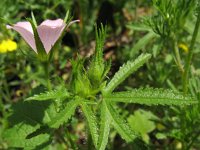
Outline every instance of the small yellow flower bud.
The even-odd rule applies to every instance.
[[[17,43],[9,39],[7,40],[3,40],[0,44],[0,53],[5,53],[9,51],[13,51],[17,49]]]
[[[11,40],[7,40],[7,47],[8,45],[7,50],[9,51],[13,51],[17,49],[17,43]]]
[[[188,53],[189,49],[186,44],[181,43],[177,46],[184,51],[186,53]]]

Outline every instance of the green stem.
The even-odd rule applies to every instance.
[[[87,146],[88,150],[90,150],[92,149],[92,138],[90,133],[89,132],[88,130],[87,135],[87,144],[88,148]]]
[[[199,136],[200,132],[197,132],[194,136],[189,144],[186,148],[188,150],[190,150],[192,146],[195,141]]]
[[[2,117],[0,117],[0,124],[3,123],[3,119],[5,114],[5,110],[2,100],[1,96],[0,98],[0,112],[2,113]]]
[[[6,78],[4,79],[6,80],[2,80],[1,86],[3,87],[4,91],[5,92],[1,94],[4,95],[4,98],[6,102],[11,103],[11,93],[10,95],[11,92],[10,91],[8,82]],[[9,58],[8,60],[9,57],[7,52],[5,59],[4,60],[5,62],[9,62]],[[5,73],[3,76],[5,77]]]
[[[186,112],[183,108],[183,111],[181,111],[181,117],[180,115],[181,119],[180,117],[181,123],[181,133],[187,133],[186,132],[187,127],[186,122],[186,116],[185,118],[186,114]],[[183,135],[185,136],[182,136],[182,141],[181,139],[182,143],[182,149],[185,150],[186,150],[187,145],[186,134]],[[186,109],[185,106],[184,108]]]
[[[45,73],[46,81],[46,85],[49,91],[50,90],[52,89],[50,79],[49,73],[49,69],[50,65],[49,67],[49,62],[44,62],[43,64]]]
[[[183,66],[181,62],[182,62],[181,59],[179,52],[177,41],[175,37],[173,38],[174,42],[174,50],[176,59],[176,63],[178,67],[180,72],[183,73],[184,71]]]
[[[4,80],[3,83],[3,85],[5,93],[1,95],[4,95],[5,101],[9,103],[11,103],[11,96],[9,90],[9,86],[7,80]]]
[[[193,50],[194,46],[198,33],[200,22],[200,11],[199,9],[196,23],[192,37],[191,44],[190,44],[188,56],[187,55],[185,67],[183,75],[183,90],[184,94],[187,94],[188,90],[188,76],[190,68],[190,66],[193,54]]]
[[[72,139],[70,134],[67,130],[65,131],[66,133],[67,138],[70,143],[71,147],[73,150],[77,150],[78,148]]]

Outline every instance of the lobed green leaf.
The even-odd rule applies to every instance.
[[[115,102],[134,103],[149,105],[185,105],[194,104],[198,102],[192,97],[190,96],[184,96],[180,93],[169,90],[160,89],[148,88],[142,89],[144,88],[139,88],[141,89],[135,89],[130,91],[124,92],[119,92],[113,93],[104,97],[107,100]]]
[[[118,72],[117,73],[116,72],[114,76],[103,91],[104,94],[108,94],[110,93],[121,83],[131,74],[134,72],[150,59],[151,55],[149,54],[142,54],[134,61],[129,61],[121,67],[120,68]]]
[[[129,142],[133,140],[137,137],[139,136],[134,132],[132,131],[130,127],[123,119],[110,104],[107,103],[109,102],[106,102],[107,106],[106,104],[109,113],[108,114],[110,115],[112,122],[112,123],[114,127],[123,139],[127,141],[128,142]]]
[[[109,111],[108,113],[107,107],[105,101],[102,101],[101,108],[101,117],[100,128],[100,132],[98,146],[98,150],[103,150],[105,149],[108,142],[108,140],[110,129],[111,119],[109,114],[108,116]]]
[[[59,88],[58,88],[54,90],[48,91],[44,93],[38,94],[40,95],[35,95],[26,99],[27,100],[34,100],[43,101],[53,99],[51,100],[59,99],[67,97],[71,96],[70,95],[65,87],[61,87]]]
[[[50,122],[47,123],[47,125],[51,128],[57,128],[61,125],[67,122],[71,117],[74,113],[76,109],[77,106],[79,105],[80,101],[79,99],[74,99],[76,100],[72,100],[66,104],[65,108],[54,116],[54,118],[52,118]]]
[[[3,136],[4,140],[8,143],[10,147],[24,148],[27,149],[34,149],[38,146],[44,144],[42,143],[46,143],[50,139],[50,135],[45,133],[46,134],[42,134],[29,139],[27,139],[28,134],[36,130],[39,126],[34,126],[34,127],[27,123],[19,123],[11,128],[6,130],[3,132]]]
[[[131,58],[136,55],[138,51],[143,48],[155,37],[156,37],[156,34],[154,32],[150,32],[148,33],[141,38],[139,40],[130,51],[130,56]]]
[[[96,117],[91,108],[91,107],[86,104],[87,103],[81,102],[81,107],[84,114],[87,120],[87,121],[89,128],[92,138],[92,139],[94,143],[95,147],[97,147],[98,139],[98,130]]]

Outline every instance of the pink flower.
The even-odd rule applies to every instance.
[[[48,54],[65,29],[75,22],[77,22],[80,20],[76,20],[71,22],[67,25],[62,19],[59,19],[55,20],[46,20],[41,23],[37,28],[37,31],[40,39],[47,54]],[[8,30],[9,29],[12,29],[18,32],[32,49],[37,53],[37,48],[36,44],[37,44],[35,40],[34,35],[33,29],[30,22],[26,21],[22,22],[19,22],[15,24],[12,26],[7,25]]]

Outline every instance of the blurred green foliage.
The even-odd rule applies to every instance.
[[[102,76],[102,71],[106,71],[106,67],[110,68],[109,64],[103,64],[103,59],[94,65],[89,73],[94,83],[100,84],[100,80],[111,77],[119,68],[123,63],[130,59],[134,59],[142,52],[149,52],[153,57],[149,62],[117,88],[117,91],[123,89],[127,89],[131,90],[136,87],[146,87],[169,88],[175,91],[182,91],[182,73],[188,53],[179,45],[183,44],[189,50],[190,44],[195,26],[197,13],[198,0],[150,0],[146,1],[142,0],[117,0],[100,0],[98,1],[86,0],[0,0],[0,41],[7,39],[11,39],[17,42],[18,48],[16,51],[7,53],[0,53],[0,149],[8,149],[8,146],[34,145],[44,141],[48,144],[49,136],[45,133],[49,130],[39,131],[35,133],[40,135],[31,141],[26,139],[25,131],[30,130],[35,131],[31,124],[27,124],[22,128],[18,127],[32,117],[31,112],[38,112],[38,114],[31,123],[34,124],[34,121],[41,122],[41,116],[44,115],[44,120],[48,120],[48,116],[46,112],[39,111],[41,107],[46,107],[49,113],[54,114],[51,108],[60,104],[50,105],[46,102],[34,102],[33,106],[27,102],[23,102],[27,97],[44,92],[45,88],[44,71],[40,62],[35,61],[34,53],[16,33],[7,30],[5,24],[11,24],[31,18],[31,12],[33,12],[39,25],[45,19],[63,18],[69,9],[74,19],[80,19],[80,23],[72,26],[64,37],[58,51],[55,52],[55,56],[49,69],[52,79],[52,83],[56,86],[62,84],[63,80],[67,82],[71,80],[70,74],[72,66],[82,67],[83,71],[84,66],[82,62],[70,63],[69,59],[80,57],[89,57],[94,53],[95,25],[100,26],[100,22],[107,26],[107,35],[104,48],[104,58],[107,60],[112,59],[112,64],[111,69],[107,76]],[[141,133],[143,141],[138,141],[130,143],[124,143],[115,130],[111,130],[107,147],[109,149],[154,149],[200,149],[200,108],[199,104],[192,106],[185,106],[180,108],[159,106],[151,107],[135,104],[129,105],[120,103],[115,110],[123,116],[123,118],[128,118],[128,122],[133,129]],[[62,136],[56,136],[53,140],[55,144],[49,146],[49,148],[62,149],[73,148],[86,149],[89,145],[91,137],[86,137],[82,113],[78,110],[71,119],[71,124],[60,128],[53,134]],[[200,67],[199,62],[200,54],[200,34],[198,34],[194,47],[194,53],[190,68],[188,84],[189,92],[192,96],[199,100],[200,96]],[[19,141],[18,143],[6,143],[2,136],[2,131],[16,122],[17,118],[23,120],[22,122],[13,128],[17,133],[11,135]],[[83,87],[77,90],[81,91],[84,86],[88,86],[82,74],[77,77],[81,78],[79,83]],[[96,75],[96,65],[102,65],[101,69]],[[16,115],[7,120],[13,110]],[[24,135],[22,139],[18,139],[18,134]],[[81,94],[88,96],[88,90]],[[86,65],[92,63],[85,60]],[[68,109],[76,104],[67,106]],[[76,56],[78,52],[81,56]],[[95,61],[95,57],[90,61]],[[137,110],[139,106],[142,110]],[[77,145],[73,145],[74,140]],[[73,87],[72,91],[77,88]],[[95,92],[91,90],[90,93]]]

